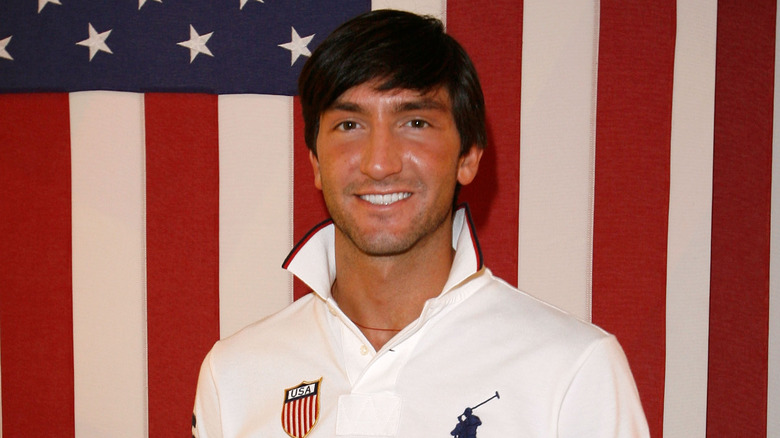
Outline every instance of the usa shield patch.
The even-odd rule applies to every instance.
[[[284,431],[292,438],[303,438],[307,436],[317,422],[320,413],[319,404],[319,391],[322,378],[318,380],[309,382],[305,381],[294,387],[285,389],[284,405],[282,411],[282,416],[281,420]]]

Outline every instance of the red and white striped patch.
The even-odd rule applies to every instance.
[[[310,382],[305,381],[294,387],[286,389],[281,421],[283,429],[290,437],[297,438],[305,438],[316,424],[319,417],[319,392],[321,377],[319,380]]]

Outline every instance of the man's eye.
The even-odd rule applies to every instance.
[[[344,131],[356,129],[358,126],[357,122],[352,121],[344,121],[339,124],[338,127],[341,130],[346,130]]]
[[[413,128],[422,128],[430,126],[429,123],[424,120],[416,119],[408,122],[407,121],[407,125]]]

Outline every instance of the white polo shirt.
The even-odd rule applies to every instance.
[[[467,210],[460,209],[453,218],[453,246],[456,252],[449,278],[440,296],[427,301],[419,318],[377,351],[330,297],[330,287],[335,278],[334,231],[332,223],[320,226],[292,251],[284,265],[314,290],[282,311],[216,343],[202,365],[195,404],[193,435],[200,438],[233,437],[407,437],[505,438],[510,437],[647,437],[648,429],[631,372],[621,348],[613,336],[521,292],[496,277],[484,266]]]

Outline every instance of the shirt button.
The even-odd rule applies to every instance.
[[[364,356],[368,354],[369,352],[369,350],[367,346],[365,345],[361,345],[360,350],[360,354]]]
[[[332,315],[336,316],[337,314],[336,310],[332,306],[328,306],[329,311]]]

